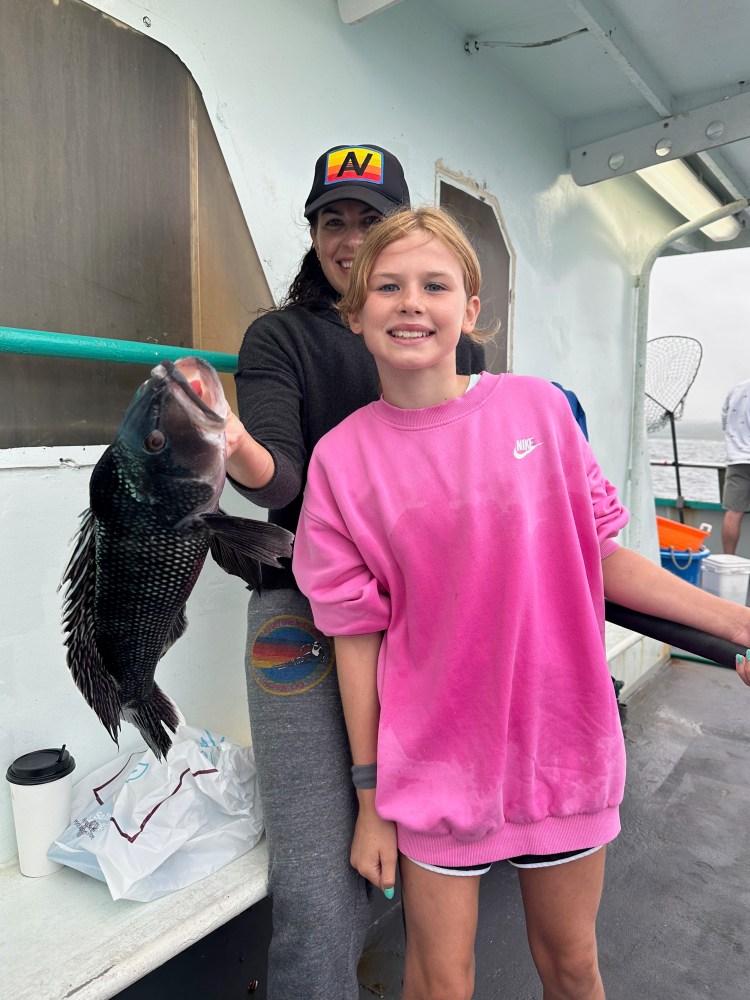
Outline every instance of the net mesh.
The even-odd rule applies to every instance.
[[[669,336],[654,339],[647,343],[647,356],[645,378],[645,390],[646,398],[645,415],[648,432],[654,432],[665,426],[671,416],[676,420],[682,416],[686,396],[697,374],[702,359],[702,345],[693,338],[678,336]]]

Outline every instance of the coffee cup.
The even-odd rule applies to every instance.
[[[62,866],[48,859],[47,853],[55,840],[71,823],[72,774],[76,762],[64,745],[60,748],[49,748],[28,753],[16,759],[8,768],[6,777],[9,782],[21,873],[26,876],[37,877],[51,874]]]

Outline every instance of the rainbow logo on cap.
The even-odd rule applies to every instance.
[[[380,151],[364,147],[347,147],[330,152],[327,157],[324,184],[329,185],[344,182],[353,182],[379,184],[383,184],[383,155]]]

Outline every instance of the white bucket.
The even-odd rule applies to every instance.
[[[750,580],[750,560],[736,555],[716,554],[707,557],[703,560],[701,570],[701,587],[706,591],[728,600],[744,605],[747,603],[748,587]]]

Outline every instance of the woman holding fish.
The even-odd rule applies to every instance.
[[[290,568],[263,570],[263,590],[252,594],[249,606],[247,676],[254,749],[258,766],[270,853],[269,890],[273,897],[274,926],[269,958],[268,999],[353,1000],[359,995],[356,969],[369,921],[367,883],[348,864],[356,814],[356,799],[350,775],[351,760],[330,641],[314,625],[309,603],[299,590]],[[281,308],[258,318],[248,329],[240,351],[236,381],[241,422],[231,414],[227,428],[228,472],[236,488],[252,502],[269,509],[269,521],[296,530],[310,455],[317,441],[350,413],[379,397],[376,365],[360,339],[351,333],[333,307],[348,288],[350,265],[369,228],[386,214],[408,204],[409,193],[400,162],[381,146],[357,145],[331,148],[318,158],[305,210],[312,242]],[[463,338],[457,348],[458,371],[467,374],[484,369],[483,348]]]

